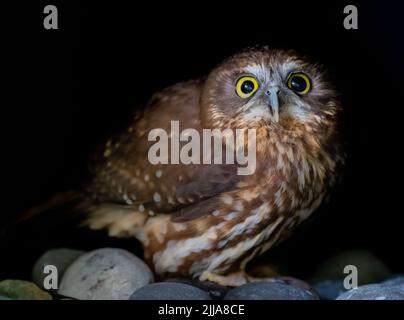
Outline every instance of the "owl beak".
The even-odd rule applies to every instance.
[[[279,96],[278,96],[280,91],[278,87],[276,86],[272,86],[274,87],[269,88],[266,94],[268,98],[268,102],[271,113],[272,116],[274,121],[277,122],[279,121]]]

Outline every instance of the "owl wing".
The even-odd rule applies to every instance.
[[[142,116],[134,121],[133,125],[126,132],[116,139],[108,141],[98,163],[95,167],[92,183],[89,188],[90,193],[100,202],[123,203],[143,210],[147,210],[157,213],[174,213],[179,214],[183,217],[194,217],[206,211],[206,204],[213,205],[207,200],[219,194],[233,189],[238,181],[236,165],[218,164],[151,164],[148,157],[149,148],[156,142],[148,141],[148,135],[151,130],[158,128],[164,129],[168,133],[169,143],[177,137],[170,137],[171,127],[171,121],[177,120],[181,130],[191,128],[201,132],[200,113],[200,97],[203,81],[191,81],[168,88],[153,96]],[[169,163],[171,163],[171,155],[168,153]]]

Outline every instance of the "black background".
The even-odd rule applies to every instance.
[[[322,4],[308,1],[286,2],[269,1],[215,2],[161,3],[151,2],[128,6],[118,2],[85,4],[40,2],[23,4],[2,10],[5,35],[3,39],[3,84],[1,109],[2,173],[2,204],[0,215],[2,225],[20,213],[57,192],[73,188],[84,181],[88,156],[95,147],[109,135],[117,132],[129,122],[133,110],[142,106],[152,93],[176,82],[203,75],[227,56],[247,46],[259,44],[296,50],[327,66],[339,90],[344,105],[343,126],[347,147],[348,161],[341,185],[337,189],[331,203],[320,210],[313,221],[300,229],[292,238],[272,252],[295,266],[295,276],[307,276],[323,258],[346,249],[367,249],[377,254],[396,272],[404,273],[403,240],[404,213],[402,207],[402,115],[404,87],[403,45],[404,41],[403,19],[404,13],[396,2],[384,1],[374,2],[342,1]],[[28,278],[33,261],[45,250],[57,246],[68,246],[87,250],[104,246],[121,246],[133,251],[139,249],[134,240],[113,240],[98,232],[94,233],[51,222],[38,226],[34,223],[8,230],[0,239],[0,278]],[[43,25],[43,9],[46,4],[56,4],[59,10],[59,30],[44,30]],[[359,11],[359,30],[343,29],[343,7],[348,4],[356,4]]]

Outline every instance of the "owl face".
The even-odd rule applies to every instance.
[[[331,86],[325,79],[324,73],[319,66],[310,63],[299,57],[295,53],[264,48],[249,50],[238,54],[226,60],[209,75],[206,82],[202,98],[203,107],[208,110],[208,114],[213,122],[232,123],[242,127],[251,127],[262,123],[287,129],[293,124],[300,123],[320,122],[322,118],[336,113],[335,94]]]

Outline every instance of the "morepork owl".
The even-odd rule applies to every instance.
[[[336,124],[340,106],[334,90],[320,67],[290,51],[273,50],[265,47],[245,50],[229,58],[212,70],[206,78],[176,84],[154,95],[140,118],[136,118],[131,125],[119,138],[108,141],[93,171],[93,178],[86,191],[87,203],[85,224],[92,229],[107,229],[111,236],[137,238],[143,245],[145,258],[159,277],[182,276],[210,280],[229,285],[237,285],[249,280],[242,272],[250,259],[264,252],[283,239],[300,223],[309,217],[323,201],[337,177],[338,169],[343,162],[337,136]],[[148,138],[150,132],[157,127],[170,133],[172,121],[177,121],[182,128],[192,128],[199,132],[205,129],[256,129],[256,167],[254,174],[238,175],[238,164],[200,164],[152,164],[147,154],[153,143]]]

